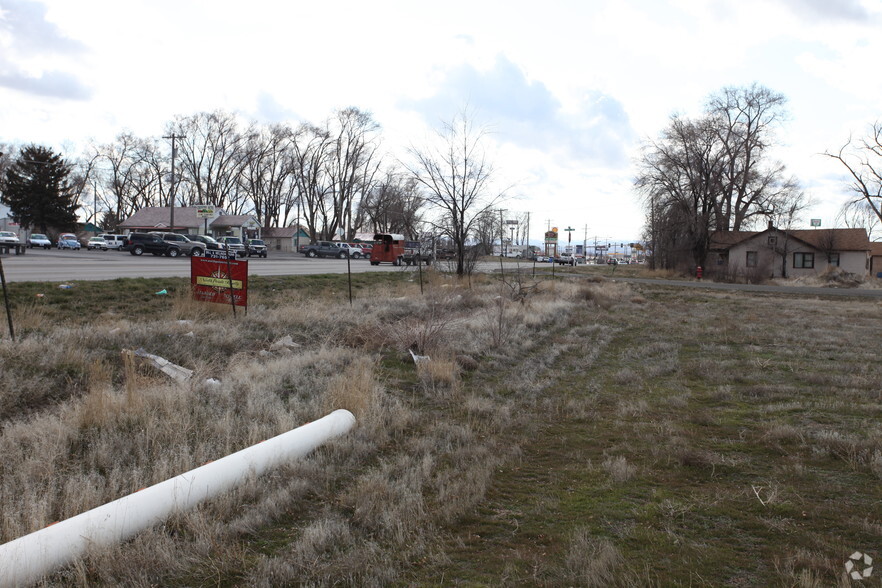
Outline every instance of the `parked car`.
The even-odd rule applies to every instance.
[[[358,259],[365,256],[363,249],[357,244],[345,243],[340,243],[339,246],[342,249],[346,250],[349,256],[353,259]]]
[[[187,235],[176,233],[171,233],[151,232],[159,236],[165,241],[178,247],[181,253],[185,255],[196,256],[201,256],[205,249],[204,245],[198,241],[191,241]]]
[[[132,233],[127,236],[127,242],[123,245],[122,250],[130,252],[132,255],[139,256],[146,252],[148,252],[156,256],[165,255],[171,257],[176,257],[181,254],[181,250],[177,245],[164,241],[159,235],[151,233]]]
[[[299,252],[310,258],[321,257],[334,257],[341,259],[346,258],[348,250],[341,248],[339,243],[327,241],[318,241],[318,242],[300,246]]]
[[[222,246],[212,237],[208,235],[193,234],[191,235],[187,235],[188,239],[199,242],[205,245],[205,249],[218,250],[222,249]]]
[[[16,233],[11,231],[0,231],[0,243],[6,243],[10,244],[15,245],[21,244],[20,240]]]
[[[366,258],[370,259],[373,247],[373,243],[359,243],[356,245],[360,246]]]
[[[94,236],[89,239],[86,246],[88,250],[100,249],[103,251],[107,251],[108,248],[106,240],[102,237],[98,236]]]
[[[126,235],[118,234],[102,234],[97,236],[104,238],[106,245],[108,249],[113,249],[120,250],[123,245],[125,244],[127,237]]]
[[[81,249],[81,244],[75,234],[68,233],[64,233],[59,236],[57,244],[58,249],[66,249],[77,250]]]
[[[264,241],[259,239],[248,239],[245,244],[247,255],[248,257],[255,256],[266,258],[267,256],[267,247]]]
[[[225,249],[234,251],[237,257],[247,257],[246,247],[241,238],[232,236],[223,236],[218,239],[218,243]]]
[[[46,249],[50,249],[53,245],[46,235],[42,234],[32,234],[28,239],[27,245],[30,248],[40,247]]]

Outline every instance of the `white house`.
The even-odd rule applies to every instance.
[[[870,272],[871,246],[866,229],[836,229],[782,230],[769,224],[769,228],[760,232],[719,232],[712,235],[708,271],[724,272],[736,277],[763,279],[778,277],[790,278],[822,273],[830,267],[838,267],[845,271],[866,277]]]

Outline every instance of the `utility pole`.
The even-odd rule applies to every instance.
[[[507,211],[507,209],[499,209],[500,221],[500,256],[503,257],[505,256],[505,250],[504,239],[505,237],[504,232],[504,228],[503,213]]]
[[[169,231],[174,232],[174,220],[175,200],[176,194],[175,171],[176,147],[176,140],[184,138],[183,136],[172,133],[171,135],[162,137],[166,139],[171,139],[172,143],[171,179],[170,196],[170,224]]]
[[[587,249],[588,238],[587,240],[588,225],[586,223],[584,231],[583,246],[583,255],[585,259],[586,263],[587,263],[588,258]]]

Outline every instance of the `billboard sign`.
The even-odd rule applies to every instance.
[[[811,219],[811,226],[814,227],[820,227],[821,225],[821,219]]]
[[[198,206],[196,212],[197,218],[211,218],[215,213],[214,207],[210,206]]]
[[[213,256],[191,256],[191,283],[194,300],[224,304],[247,307],[247,292],[248,264],[247,260],[230,259],[227,251],[209,250],[205,252]]]

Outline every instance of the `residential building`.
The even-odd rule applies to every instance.
[[[174,207],[174,226],[171,226],[171,207],[145,207],[137,211],[127,219],[120,223],[119,229],[126,232],[145,231],[157,231],[176,232],[186,234],[207,234],[215,237],[232,236],[243,238],[260,238],[262,226],[253,215],[227,215],[222,209],[203,206]],[[211,216],[203,217],[196,213],[200,211],[209,211]]]
[[[822,273],[831,267],[837,267],[849,273],[865,276],[870,274],[871,246],[865,229],[831,229],[785,230],[774,227],[770,222],[768,229],[760,232],[734,231],[713,233],[709,252],[707,271],[727,274],[731,276],[758,280],[779,277],[791,278]]]

